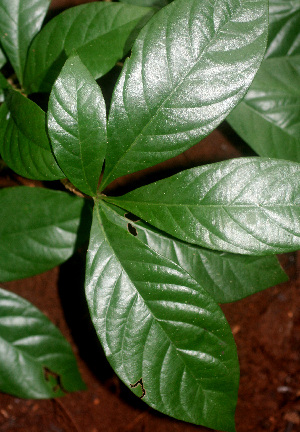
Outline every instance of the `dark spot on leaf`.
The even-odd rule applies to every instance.
[[[137,236],[137,231],[135,227],[133,227],[129,222],[127,225],[128,232],[134,236]]]
[[[125,212],[124,217],[134,222],[136,222],[140,220],[140,218],[129,212],[127,213],[126,214]]]
[[[43,369],[44,377],[46,381],[51,383],[52,385],[52,389],[54,392],[58,392],[59,390],[65,393],[67,393],[63,386],[61,376],[47,367],[43,366]]]
[[[139,385],[141,386],[142,394],[143,395],[139,396],[141,400],[145,395],[146,394],[146,390],[145,390],[142,378],[141,378],[134,384],[130,384],[130,385],[131,388],[135,388],[139,386]]]

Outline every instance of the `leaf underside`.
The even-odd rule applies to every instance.
[[[13,293],[0,288],[0,391],[22,398],[50,398],[61,396],[70,391],[83,390],[85,386],[81,379],[71,347],[57,328],[40,311],[27,301]]]
[[[86,282],[86,296],[94,325],[107,357],[113,368],[128,387],[135,391],[138,381],[143,383],[144,394],[143,399],[146,403],[162,412],[179,419],[221,430],[234,431],[234,412],[237,395],[239,371],[235,344],[229,327],[219,307],[201,286],[179,266],[163,256],[128,232],[126,219],[121,217],[108,205],[101,201],[96,202],[87,259]]]

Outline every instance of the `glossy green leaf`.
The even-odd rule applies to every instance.
[[[299,55],[300,53],[300,4],[299,0],[269,0],[269,29],[268,46],[266,52],[265,57],[277,57]]]
[[[123,3],[131,4],[139,6],[150,7],[156,7],[161,8],[169,4],[172,0],[119,0]]]
[[[1,72],[0,73],[0,89],[4,90],[5,89],[9,88],[9,84],[7,80],[5,78]]]
[[[141,32],[132,50],[132,56],[126,61],[120,79],[113,96],[108,128],[109,143],[103,182],[103,188],[114,179],[130,172],[134,172],[153,165],[179,154],[206,136],[224,119],[243,96],[251,82],[264,54],[267,35],[267,2],[263,0],[218,0],[210,3],[205,0],[177,0],[159,11],[148,23]]]
[[[234,431],[234,412],[237,396],[239,370],[235,344],[228,324],[217,304],[193,278],[179,266],[155,251],[127,230],[127,222],[101,201],[95,205],[87,262],[86,281],[86,295],[92,319],[98,335],[108,359],[114,369],[127,386],[135,392],[139,390],[144,401],[155,409],[179,419],[221,430]]]
[[[0,48],[0,68],[1,68],[5,65],[7,60],[6,61],[6,57],[3,51]]]
[[[31,42],[34,37],[40,29],[51,0],[1,0],[0,5],[0,33],[1,43],[13,67],[20,82],[23,83],[23,75],[28,49]]]
[[[19,187],[0,189],[1,224],[0,229],[0,282],[28,277],[48,270],[64,262],[73,254],[77,247],[88,239],[90,223],[90,210],[88,204],[83,198],[72,196],[67,193],[40,188]]]
[[[213,298],[218,303],[224,303],[236,301],[267,288],[288,280],[287,276],[281,267],[275,256],[260,257],[256,256],[248,256],[215,251],[186,243],[168,235],[141,221],[137,221],[136,217],[120,208],[114,206],[113,209],[118,215],[126,221],[129,232],[137,235],[139,240],[155,251],[178,265],[192,276]]]
[[[160,229],[182,240],[213,249],[244,254],[263,255],[287,252],[297,250],[300,245],[300,164],[282,160],[257,158],[240,158],[186,170],[171,177],[140,188],[121,197],[113,198],[103,197],[108,201],[128,210]]]
[[[9,84],[1,72],[0,73],[0,103],[3,103],[5,99],[4,96],[4,89],[5,89],[9,88]]]
[[[49,101],[48,122],[48,131],[55,156],[66,177],[81,191],[92,196],[96,195],[97,188],[103,164],[106,148],[106,109],[104,99],[100,88],[77,55],[67,60],[52,90]]]
[[[150,9],[129,5],[106,2],[96,2],[71,8],[62,13],[49,22],[35,39],[30,49],[25,75],[25,87],[30,92],[50,92],[52,86],[66,60],[75,48],[83,62],[95,78],[99,78],[110,70],[118,60],[122,58],[130,48],[133,39],[143,24],[154,12]]]
[[[300,2],[296,0],[270,0],[270,19],[268,47],[262,64],[244,100],[232,111],[227,120],[237,133],[261,156],[280,158],[300,162],[300,110],[299,106],[300,96],[299,90],[300,74]]]
[[[46,316],[30,303],[15,294],[0,288],[0,391],[24,398],[50,398],[61,396],[70,391],[82,390],[86,387],[81,379],[71,347],[61,333]]]
[[[289,57],[272,58],[264,60],[246,96],[243,100],[232,112],[227,119],[229,123],[240,136],[261,156],[271,157],[290,160],[300,162],[300,55]]]
[[[44,112],[40,107],[17,91],[13,90],[8,90],[6,98],[6,102],[8,110],[3,128],[5,128],[3,139],[0,143],[0,152],[4,160],[10,168],[20,175],[31,179],[44,180],[52,180],[64,178],[64,175],[57,164],[52,151],[46,130],[46,116]]]
[[[8,109],[6,104],[5,102],[0,105],[0,155],[2,158],[1,152],[2,144],[4,137],[6,129],[6,120],[8,113]]]

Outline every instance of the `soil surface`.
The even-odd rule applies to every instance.
[[[28,279],[2,284],[4,288],[12,291],[30,301],[46,314],[70,342],[76,355],[80,371],[87,387],[86,391],[69,394],[62,398],[50,400],[24,400],[0,393],[0,432],[172,432],[202,432],[211,430],[172,419],[153,410],[136,397],[119,381],[105,358],[90,321],[83,290],[84,264],[82,255],[77,254],[60,267]],[[241,376],[236,418],[237,432],[300,432],[300,306],[299,285],[300,252],[281,256],[280,260],[290,279],[287,283],[269,289],[233,304],[222,305],[222,308],[230,324],[236,341],[240,362]],[[219,129],[193,148],[167,163],[130,177],[124,177],[111,186],[110,193],[119,193],[185,168],[200,164],[252,154],[251,150],[240,141],[226,126],[222,125]],[[7,187],[19,184],[42,186],[39,182],[31,182],[5,170],[0,174],[0,187]],[[57,0],[52,2],[52,7],[57,8],[85,2],[81,0]]]

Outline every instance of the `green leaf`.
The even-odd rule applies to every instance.
[[[21,84],[23,83],[23,75],[28,49],[31,42],[40,29],[51,0],[1,0],[0,5],[0,33],[1,43],[12,65]]]
[[[300,23],[300,4],[299,0],[270,0],[269,7],[269,30],[268,45],[265,56],[266,58],[271,57],[277,57],[299,55],[300,53],[300,39],[299,35]]]
[[[71,347],[58,329],[53,325],[49,319],[30,303],[17,295],[0,288],[0,391],[24,398],[51,398],[63,395],[67,392],[85,389],[85,385],[81,379]]]
[[[213,249],[242,254],[264,255],[280,253],[297,250],[300,245],[300,164],[282,160],[257,158],[240,158],[186,170],[174,176],[140,188],[121,197],[114,198],[104,197],[104,199],[130,211],[156,227],[182,240]]]
[[[67,60],[52,90],[49,101],[48,122],[48,130],[53,150],[56,158],[66,177],[81,191],[92,196],[96,195],[97,188],[103,164],[106,148],[106,109],[104,99],[100,88],[77,55]]]
[[[9,84],[7,80],[6,80],[4,76],[0,71],[0,89],[4,90],[5,89],[9,88]]]
[[[148,23],[141,32],[133,48],[131,57],[126,61],[120,79],[113,96],[108,128],[109,143],[102,188],[117,177],[152,166],[179,154],[209,134],[226,116],[245,94],[263,57],[267,35],[267,2],[263,0],[218,0],[210,3],[205,0],[177,0],[159,11]]]
[[[2,157],[1,152],[2,144],[4,137],[6,129],[6,119],[8,115],[8,109],[6,104],[5,102],[0,105],[0,154]]]
[[[145,389],[140,394],[145,402],[155,409],[179,419],[221,430],[234,431],[234,412],[237,396],[239,371],[235,344],[228,324],[220,308],[202,287],[183,269],[142,242],[135,236],[127,231],[127,222],[101,201],[95,205],[87,262],[86,281],[86,295],[92,319],[99,338],[109,361],[116,372],[128,387],[134,391]]]
[[[97,2],[78,6],[67,10],[56,17],[47,24],[34,41],[29,52],[25,75],[25,87],[30,92],[50,92],[51,88],[66,60],[75,48],[79,56],[94,78],[99,78],[110,70],[118,60],[122,58],[130,48],[133,39],[144,23],[154,12],[150,9],[131,5],[103,2]]]
[[[261,156],[271,157],[300,162],[300,55],[289,57],[272,58],[264,60],[246,96],[243,100],[232,112],[227,119],[229,123],[240,136]]]
[[[9,88],[9,84],[1,72],[0,73],[0,103],[3,103],[5,99],[4,96],[4,89],[5,89]]]
[[[0,281],[3,282],[32,276],[50,269],[64,262],[73,254],[77,247],[88,239],[90,220],[90,210],[87,203],[83,198],[72,196],[67,193],[40,188],[20,187],[13,187],[0,190],[1,223],[0,228]]]
[[[6,58],[6,57],[3,51],[0,48],[0,69],[5,65],[7,61]]]
[[[236,301],[267,288],[288,280],[287,276],[281,267],[275,256],[260,257],[256,256],[249,256],[227,253],[222,253],[186,243],[168,235],[141,221],[137,221],[137,218],[123,210],[114,206],[113,211],[126,221],[128,230],[138,236],[138,240],[144,243],[150,248],[178,265],[192,276],[210,295],[217,303],[224,303]]]
[[[156,7],[161,8],[169,4],[173,0],[119,0],[123,3],[131,4],[139,6],[150,7]]]
[[[8,110],[5,122],[3,126],[4,130],[3,139],[0,143],[0,152],[4,160],[10,168],[20,175],[31,179],[42,180],[49,180],[62,179],[64,175],[57,164],[51,149],[50,143],[46,131],[46,116],[44,112],[40,107],[17,91],[8,89],[6,99]]]

